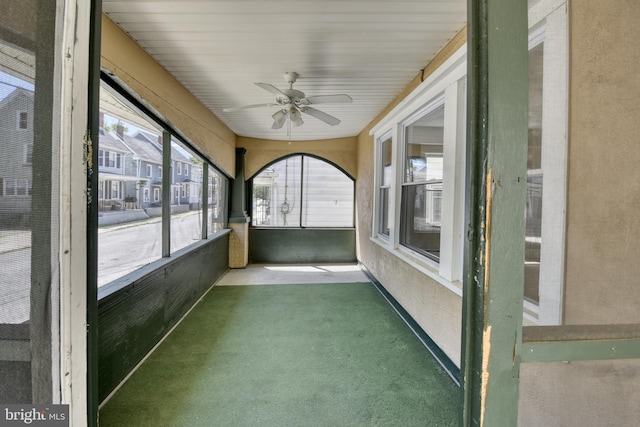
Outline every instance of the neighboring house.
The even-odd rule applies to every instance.
[[[27,227],[30,222],[31,210],[32,178],[32,164],[34,136],[33,127],[33,113],[34,97],[32,91],[22,88],[17,88],[0,101],[0,144],[3,154],[0,158],[0,222],[3,228]]]
[[[134,170],[134,175],[138,177],[136,183],[130,183],[127,187],[127,196],[137,199],[139,208],[147,210],[151,208],[160,208],[162,201],[162,181],[163,175],[161,147],[157,143],[158,136],[138,131],[131,136],[119,134],[126,146],[133,152]]]
[[[172,163],[171,188],[171,205],[186,206],[190,209],[199,209],[200,200],[194,201],[193,194],[197,194],[192,190],[201,188],[202,182],[202,166],[196,164],[172,144],[172,151],[171,155]],[[193,169],[196,169],[195,174],[192,178]]]
[[[98,209],[101,211],[115,211],[135,207],[129,203],[136,202],[129,198],[130,196],[127,192],[127,188],[136,184],[137,178],[131,166],[132,163],[133,153],[121,140],[116,133],[108,132],[101,128],[99,132],[98,171]]]
[[[190,167],[190,176],[189,193],[189,198],[188,202],[191,210],[201,209],[202,205],[202,194],[203,172],[203,168],[201,164],[192,163]]]

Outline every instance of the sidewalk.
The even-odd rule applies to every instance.
[[[0,254],[2,254],[24,249],[31,247],[31,230],[0,230]]]

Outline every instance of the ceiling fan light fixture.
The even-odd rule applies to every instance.
[[[274,121],[272,128],[273,129],[281,129],[284,124],[286,120],[287,116],[287,110],[282,109],[277,111],[272,115],[272,117]]]
[[[294,127],[298,127],[300,126],[304,123],[302,119],[300,111],[297,108],[293,107],[290,110],[289,116],[292,123]]]
[[[287,117],[289,118],[287,130],[289,136],[291,126],[298,127],[305,123],[301,117],[303,113],[311,116],[331,126],[335,126],[341,123],[340,120],[324,112],[311,107],[309,105],[324,104],[343,104],[352,103],[353,99],[349,95],[345,94],[319,95],[307,97],[304,92],[294,89],[293,86],[299,76],[297,72],[285,72],[284,78],[290,84],[288,89],[279,89],[271,84],[258,82],[254,84],[276,96],[275,103],[254,104],[237,107],[224,108],[222,112],[234,112],[257,107],[274,106],[281,108],[272,115],[273,120],[272,129],[281,129],[287,121]]]

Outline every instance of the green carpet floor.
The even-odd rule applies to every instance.
[[[460,391],[374,287],[368,283],[214,287],[208,294],[100,411],[100,427],[175,426],[456,426]]]

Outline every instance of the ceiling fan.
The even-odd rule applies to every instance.
[[[318,119],[332,126],[338,125],[341,121],[332,116],[309,105],[340,103],[352,103],[353,101],[349,95],[343,94],[307,96],[301,91],[293,89],[293,83],[295,83],[299,75],[295,72],[287,72],[283,75],[289,85],[288,89],[279,89],[272,85],[267,83],[254,83],[258,86],[275,95],[276,99],[276,103],[270,103],[254,104],[223,109],[224,112],[233,112],[252,108],[277,106],[281,108],[272,115],[274,122],[271,129],[281,129],[289,116],[290,122],[296,128],[303,124],[301,113],[305,113]]]

